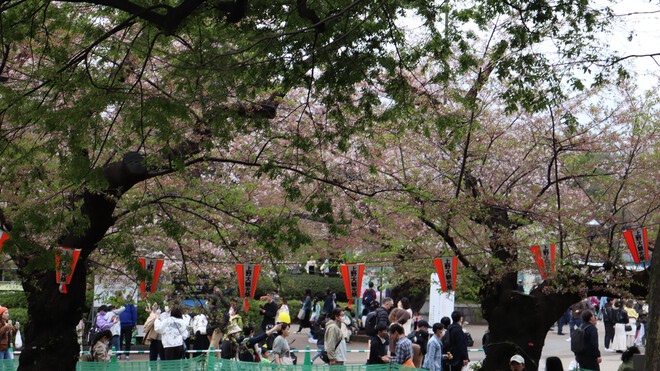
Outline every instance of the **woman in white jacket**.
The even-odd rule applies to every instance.
[[[183,314],[180,307],[174,307],[168,312],[162,313],[156,320],[154,326],[155,331],[162,335],[162,343],[164,351],[165,360],[174,360],[184,358],[185,353],[184,342],[188,338],[189,334],[186,323],[183,319]]]

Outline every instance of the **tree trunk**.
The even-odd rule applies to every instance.
[[[75,370],[79,355],[80,347],[75,329],[86,310],[85,305],[86,269],[84,262],[79,260],[66,294],[61,293],[55,279],[55,270],[32,271],[22,275],[23,286],[26,292],[28,301],[28,321],[24,328],[24,347],[20,357],[18,371],[51,371]]]
[[[519,354],[525,358],[525,371],[535,371],[539,369],[539,363],[547,334],[550,328],[565,311],[568,306],[581,300],[580,296],[576,294],[552,294],[548,295],[543,293],[544,283],[527,294],[517,292],[517,273],[509,273],[501,282],[486,283],[482,288],[480,295],[484,317],[489,322],[489,344],[486,350],[487,356],[483,363],[483,370],[504,370],[510,368],[509,361],[512,355]]]
[[[659,275],[660,267],[660,255],[651,260],[652,264],[651,268],[649,292],[649,313],[646,328],[646,350],[645,371],[660,371],[660,343],[659,339],[660,325],[660,279]],[[656,237],[654,254],[660,250],[660,237]]]

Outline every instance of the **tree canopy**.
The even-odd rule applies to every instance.
[[[610,83],[628,76],[600,46],[598,34],[609,29],[612,12],[583,1],[474,1],[465,3],[413,1],[142,1],[1,1],[0,130],[2,225],[12,236],[3,249],[19,268],[31,310],[25,337],[32,347],[54,351],[25,351],[20,368],[44,370],[58,364],[73,369],[78,348],[70,335],[84,310],[85,281],[89,263],[125,266],[138,273],[137,256],[159,251],[179,262],[185,276],[189,266],[227,273],[221,262],[267,258],[273,263],[303,248],[334,250],[350,243],[430,256],[451,252],[483,278],[496,277],[482,291],[482,303],[494,300],[521,266],[519,248],[542,237],[558,240],[562,257],[618,262],[617,240],[622,225],[657,223],[657,172],[647,173],[657,161],[657,96],[636,99],[631,88],[618,90],[629,98],[612,101],[625,107],[585,105]],[[66,296],[57,291],[52,262],[58,247],[81,248],[81,261]],[[603,232],[586,255],[578,241],[585,241],[584,219],[602,220]]]

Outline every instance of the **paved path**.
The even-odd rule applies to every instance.
[[[561,336],[557,335],[556,330],[548,333],[543,351],[539,370],[543,371],[545,368],[545,359],[550,356],[556,356],[561,359],[565,370],[567,370],[569,364],[574,357],[570,349],[570,342],[566,341],[568,337],[567,335]],[[602,322],[599,321],[597,325],[599,336],[599,343],[603,360],[601,364],[601,371],[616,371],[621,363],[621,354],[612,352],[603,352],[603,344],[604,328]],[[477,325],[469,324],[466,328],[471,334],[475,342],[474,346],[469,353],[471,361],[479,361],[485,358],[483,351],[481,351],[482,346],[481,339],[487,327],[484,325]],[[368,355],[363,351],[367,350],[367,344],[363,342],[352,341],[348,344],[347,349],[356,351],[360,350],[364,352],[354,352],[348,353],[348,359],[347,364],[365,364]],[[309,330],[305,329],[301,334],[291,333],[290,339],[292,348],[299,349],[304,349],[308,345],[312,351],[316,351],[316,345],[308,342],[307,334]],[[148,360],[147,354],[135,354],[131,356],[131,361],[141,361]],[[299,354],[299,361],[305,357],[301,354]],[[568,326],[564,326],[564,330],[568,333]],[[316,364],[321,364],[320,360],[317,359]],[[297,330],[297,324],[293,327]]]

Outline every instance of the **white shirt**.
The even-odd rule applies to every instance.
[[[114,322],[113,318],[125,311],[125,307],[123,305],[122,307],[115,309],[112,311],[106,313],[105,316],[105,320],[109,322],[113,322],[113,324],[110,330],[113,336],[119,336],[121,332],[121,325],[120,321]]]
[[[172,317],[169,313],[165,312],[160,315],[155,321],[154,330],[162,335],[162,343],[164,348],[169,348],[183,345],[184,339],[188,338],[189,334],[187,327],[183,319]]]
[[[206,329],[208,324],[208,320],[204,314],[199,314],[195,316],[194,316],[192,320],[192,326],[193,334],[197,334],[198,330],[199,331],[201,335],[206,335]]]

